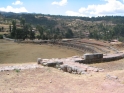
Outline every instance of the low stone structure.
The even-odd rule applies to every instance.
[[[84,54],[84,60],[81,62],[79,63],[84,63],[88,64],[102,62],[103,60],[103,54],[99,53],[91,53],[93,54],[89,53],[91,54]]]
[[[121,53],[109,54],[104,56],[103,58],[103,62],[106,62],[118,60],[124,58],[124,53],[123,52],[119,52]]]
[[[51,59],[42,59],[38,58],[37,63],[43,65],[43,66],[54,67],[60,69],[65,72],[79,74],[84,74],[92,72],[98,72],[103,71],[103,69],[89,66],[90,65],[85,65],[88,64],[99,62],[104,62],[117,60],[123,58],[124,58],[124,53],[120,53],[114,54],[104,55],[100,53],[96,53],[94,54],[84,54],[84,56],[83,57],[75,56],[67,58],[63,58],[59,59],[58,58],[54,59],[55,58]]]
[[[111,54],[104,55],[100,53],[86,54],[84,54],[84,58],[81,59],[83,60],[76,60],[76,62],[87,64],[98,63],[102,62],[106,62],[118,60],[124,58],[124,53],[122,52],[119,53]]]
[[[53,67],[61,70],[65,72],[77,74],[84,74],[92,72],[98,72],[103,71],[103,69],[89,66],[90,65],[82,64],[84,63],[80,64],[79,62],[81,62],[85,59],[81,59],[83,58],[76,56],[72,56],[74,57],[65,58],[57,59],[59,58],[53,59],[55,58],[51,59],[44,59],[40,60],[40,64],[44,66]],[[39,64],[39,59],[38,57],[37,63]]]
[[[84,54],[84,59],[87,60],[99,59],[103,59],[103,54],[99,53],[95,53],[91,54],[92,53],[88,54]]]

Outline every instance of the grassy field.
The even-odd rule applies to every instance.
[[[46,45],[26,44],[18,43],[20,44],[16,43],[12,42],[13,41],[0,40],[0,63],[19,63],[32,62],[36,62],[37,58],[62,58],[78,55],[84,55],[81,52],[74,50],[61,47],[55,46]]]

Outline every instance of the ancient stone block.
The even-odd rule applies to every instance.
[[[57,62],[47,62],[47,66],[50,67],[56,67]]]
[[[72,67],[72,71],[75,72],[77,72],[77,67]]]
[[[80,74],[84,71],[82,69],[78,68],[77,71],[78,74]]]
[[[43,62],[42,64],[43,66],[47,66],[47,62]]]
[[[103,54],[99,53],[94,53],[92,54],[84,54],[84,59],[87,60],[98,59],[102,59],[103,58]]]
[[[62,65],[64,63],[60,61],[60,63],[58,60],[57,65]]]
[[[62,71],[67,72],[67,66],[69,65],[60,65],[61,70],[64,70]]]
[[[37,64],[41,64],[42,59],[40,58],[37,59]]]
[[[67,66],[67,72],[72,73],[72,67],[71,66]]]

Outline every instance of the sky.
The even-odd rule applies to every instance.
[[[53,15],[59,15],[76,16],[82,16],[89,17],[106,16],[124,16],[124,0],[1,0],[0,3],[0,11],[10,12],[21,13],[21,12],[34,13],[48,14]]]

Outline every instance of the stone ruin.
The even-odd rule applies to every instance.
[[[43,66],[54,67],[63,71],[66,72],[78,74],[84,74],[92,72],[99,72],[104,71],[104,69],[90,66],[87,64],[104,62],[118,60],[122,58],[124,58],[124,53],[111,54],[105,55],[104,55],[100,53],[94,53],[92,54],[83,54],[85,55],[81,57],[77,56],[70,57],[66,58],[64,58],[58,59],[60,58],[45,59],[38,58],[37,61],[37,63],[43,65]]]
[[[58,58],[54,59],[55,58],[51,59],[43,59],[39,58],[37,59],[37,63],[42,65],[45,66],[51,67],[55,67],[66,72],[73,73],[82,74],[92,72],[96,72],[103,71],[103,69],[89,66],[90,65],[85,65],[88,64],[104,62],[113,61],[118,60],[124,58],[124,53],[122,52],[120,52],[112,47],[108,47],[111,51],[111,49],[116,52],[113,54],[107,54],[107,52],[109,52],[104,49],[102,49],[98,47],[93,46],[89,43],[90,44],[86,43],[81,44],[79,43],[74,41],[72,42],[64,42],[54,43],[60,46],[65,46],[76,49],[81,50],[83,52],[91,52],[88,54],[84,54],[84,56],[80,57],[79,56],[75,56],[67,58],[63,58],[59,59]],[[46,43],[51,43],[51,44],[53,43],[48,40],[35,40],[31,41],[26,41],[24,42],[20,41],[23,43],[32,43],[39,44],[44,43],[48,42]],[[7,38],[4,36],[2,37],[7,40],[16,41],[13,39]],[[100,53],[94,49],[96,48],[101,51]]]
[[[43,65],[43,66],[52,67],[56,68],[65,72],[77,74],[86,74],[92,72],[99,72],[104,71],[104,69],[90,66],[86,64],[80,63],[85,61],[87,60],[96,59],[98,58],[99,59],[103,58],[103,55],[101,54],[93,54],[95,55],[91,54],[93,55],[89,54],[85,54],[84,57],[84,58],[77,56],[76,56],[65,58],[57,59],[59,58],[54,59],[56,58],[50,59],[43,59],[39,58],[37,59],[37,63]]]

